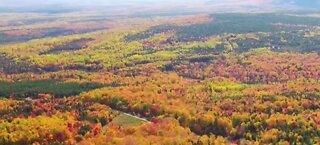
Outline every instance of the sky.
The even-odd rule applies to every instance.
[[[277,8],[280,9],[307,8],[320,9],[320,0],[0,0],[0,8],[23,9],[32,9],[45,8],[52,9],[64,7],[64,8],[68,7],[77,8],[75,7],[88,8],[101,7],[106,6],[136,8],[168,8],[184,8],[188,9],[195,8],[193,9],[223,10],[228,11],[232,9],[243,9],[254,8],[263,10],[264,9],[273,9]]]
[[[188,2],[198,3],[199,2],[204,2],[207,0],[0,0],[0,6],[34,6],[53,5],[61,4],[64,5],[71,5],[69,4],[78,5],[88,6],[103,5],[140,5],[159,4],[163,4],[172,3],[176,4]]]

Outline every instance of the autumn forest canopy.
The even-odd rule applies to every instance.
[[[202,0],[195,2],[178,0],[175,5],[166,0],[158,0],[153,2],[141,0],[123,1],[110,3],[97,0],[75,4],[75,0],[64,2],[57,0],[50,2],[38,2],[30,0],[28,4],[12,4],[21,0],[2,0],[0,5],[0,145],[31,145],[54,144],[71,145],[75,144],[138,145],[150,144],[165,145],[227,145],[231,144],[244,145],[273,144],[287,145],[294,144],[304,144],[309,145],[320,144],[320,13],[317,9],[320,5],[318,1],[307,2],[282,0],[274,1],[245,0],[241,2],[231,1]]]

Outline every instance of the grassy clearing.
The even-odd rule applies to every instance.
[[[114,120],[110,123],[113,123],[126,128],[127,127],[139,126],[144,123],[146,122],[144,121],[139,119],[122,113],[120,115],[113,119]]]

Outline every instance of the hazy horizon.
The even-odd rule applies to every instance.
[[[126,8],[131,11],[135,11],[137,9],[152,9],[156,10],[165,9],[166,11],[171,10],[178,10],[183,11],[183,10],[206,11],[229,11],[246,10],[250,11],[251,10],[281,10],[304,9],[316,9],[320,7],[320,0],[306,0],[302,1],[296,0],[241,0],[243,1],[235,0],[223,0],[225,1],[217,0],[177,0],[173,2],[169,0],[120,0],[116,1],[106,0],[92,0],[88,1],[78,0],[50,0],[46,1],[32,0],[0,0],[0,10],[17,11],[36,11],[41,10],[41,12],[49,12],[53,10],[57,12],[60,10],[64,10],[77,11],[85,9],[86,10],[93,10],[98,7],[99,8],[111,7],[113,9],[117,9],[117,7]]]

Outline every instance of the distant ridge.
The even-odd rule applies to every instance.
[[[0,12],[28,12],[51,13],[59,13],[79,11],[96,10],[104,10],[111,6],[114,7],[111,9],[124,9],[133,13],[140,13],[141,11],[156,12],[170,12],[174,11],[187,12],[193,11],[194,12],[226,12],[249,11],[279,10],[316,10],[320,8],[320,0],[240,0],[177,0],[173,2],[169,0],[119,0],[115,1],[111,0],[92,0],[88,1],[78,0],[50,0],[46,1],[32,0],[0,0]]]

